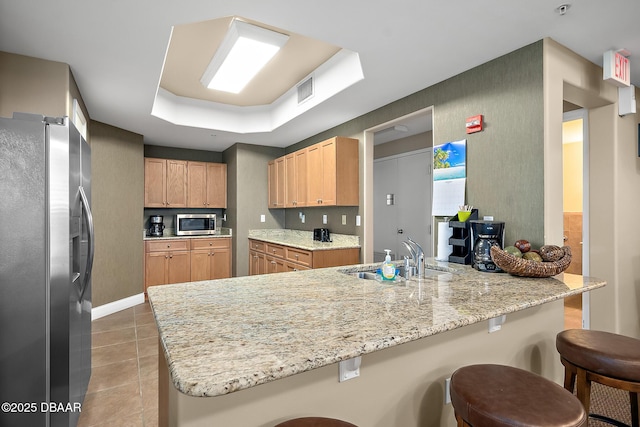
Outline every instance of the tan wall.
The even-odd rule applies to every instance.
[[[284,150],[280,148],[243,144],[236,144],[223,152],[223,161],[227,163],[228,199],[228,207],[226,211],[228,220],[227,226],[233,228],[233,276],[248,276],[248,229],[274,229],[284,228],[284,209],[268,209],[267,168],[268,161],[284,154]],[[260,222],[260,217],[264,213],[266,222]]]
[[[92,286],[92,298],[94,307],[139,294],[143,292],[143,232],[144,174],[143,145],[142,136],[98,122],[92,122],[92,202],[96,239],[95,255]]]
[[[543,45],[540,41],[479,66],[286,148],[288,153],[336,135],[352,137],[360,140],[361,204],[359,213],[363,216],[363,226],[355,228],[365,247],[364,259],[373,252],[373,236],[371,198],[373,149],[365,139],[365,131],[378,125],[423,109],[433,107],[433,145],[467,138],[467,202],[478,208],[480,215],[492,215],[497,220],[506,222],[506,241],[526,238],[539,247],[544,241],[543,167],[544,156],[543,143],[544,115],[543,92]],[[484,114],[485,131],[471,135],[466,135],[465,118],[478,114]]]
[[[640,229],[629,222],[629,213],[640,209],[640,198],[636,197],[640,183],[640,160],[637,155],[637,125],[640,115],[618,116],[617,87],[602,81],[602,69],[550,39],[544,40],[545,153],[545,191],[544,206],[545,242],[550,243],[562,243],[563,206],[562,183],[562,104],[566,101],[589,109],[588,119],[589,135],[589,208],[585,215],[589,222],[589,274],[607,280],[608,286],[591,299],[591,328],[610,331],[640,338],[640,245]]]
[[[555,347],[555,336],[563,327],[563,313],[562,300],[508,315],[502,330],[489,334],[486,321],[362,356],[360,377],[342,383],[338,383],[338,364],[331,365],[231,394],[212,398],[194,398],[183,395],[171,385],[169,405],[177,415],[171,424],[191,427],[218,426],[271,427],[284,420],[300,416],[319,415],[343,419],[364,427],[397,427],[456,426],[451,404],[444,404],[444,381],[460,366],[476,363],[496,363],[519,367],[561,383],[562,370]],[[161,370],[165,358],[161,357]]]

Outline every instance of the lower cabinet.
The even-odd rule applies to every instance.
[[[186,282],[190,281],[190,259],[189,242],[186,240],[163,240],[161,241],[147,241],[145,245],[145,291],[150,286],[174,283]]]
[[[332,249],[313,251],[277,244],[251,239],[249,239],[249,275],[305,270],[315,268],[320,268],[355,264],[359,263],[359,248]]]
[[[191,239],[191,281],[210,280],[231,277],[231,240],[226,238],[216,238],[214,239]]]
[[[150,241],[145,241],[145,293],[149,286],[204,280],[208,280],[231,277],[231,238],[194,239],[182,238],[183,239]]]

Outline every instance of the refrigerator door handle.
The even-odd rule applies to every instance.
[[[87,221],[88,231],[87,235],[88,237],[88,244],[87,265],[80,295],[80,299],[81,299],[90,281],[92,271],[94,255],[94,229],[93,218],[88,199],[82,186],[80,186],[79,189],[80,197],[83,208],[83,215],[85,215]]]

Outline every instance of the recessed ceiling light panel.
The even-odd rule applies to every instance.
[[[220,46],[213,57],[201,79],[201,83],[208,88],[233,93],[239,93],[251,80],[273,57],[287,41],[289,37],[284,34],[276,32],[241,21],[234,18]]]

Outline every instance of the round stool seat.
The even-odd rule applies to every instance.
[[[276,425],[275,427],[358,427],[353,424],[343,421],[335,419],[319,417],[306,417],[302,418],[298,418],[286,421]]]
[[[601,331],[577,329],[571,329],[558,333],[556,341],[556,347],[560,355],[568,361],[587,370],[604,376],[636,382],[640,382],[640,340],[612,333]]]
[[[451,400],[460,426],[465,424],[475,427],[552,426],[575,427],[588,425],[586,414],[579,400],[561,386],[540,376],[524,370],[507,366],[486,364],[466,366],[455,371],[451,378],[450,387]],[[465,423],[460,423],[461,418]]]

